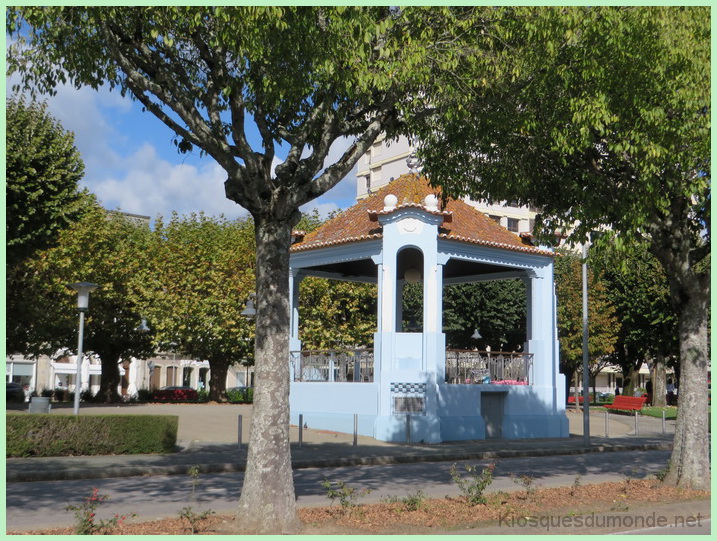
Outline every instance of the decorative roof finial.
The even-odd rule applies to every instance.
[[[410,173],[416,175],[418,171],[417,170],[420,163],[419,159],[416,156],[415,152],[413,152],[407,157],[406,161],[410,171]]]

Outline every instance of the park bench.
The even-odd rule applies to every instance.
[[[568,404],[575,404],[575,397],[576,396],[572,395],[568,397]],[[584,403],[584,397],[585,396],[581,395],[579,397],[579,403],[582,404]]]
[[[606,408],[614,410],[637,411],[641,410],[647,400],[647,397],[635,397],[620,395],[616,396],[612,404],[603,405]]]

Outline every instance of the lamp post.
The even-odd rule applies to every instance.
[[[79,410],[81,387],[81,368],[83,351],[84,325],[84,317],[85,313],[88,309],[90,293],[100,287],[96,284],[85,282],[77,283],[67,285],[78,293],[78,299],[77,304],[79,316],[78,346],[76,380],[74,402],[74,414],[79,415]]]
[[[587,270],[588,240],[582,245],[582,301],[583,323],[582,343],[583,357],[583,432],[584,446],[590,447],[590,425],[589,412],[590,408],[589,385],[589,360],[588,337],[589,332],[588,311],[588,275]]]

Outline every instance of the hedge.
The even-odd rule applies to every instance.
[[[167,453],[175,451],[179,416],[157,415],[79,415],[37,414],[15,414],[7,413],[6,418],[6,457],[33,457]]]

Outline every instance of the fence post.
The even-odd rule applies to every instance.
[[[358,420],[358,415],[354,413],[354,423],[353,442],[353,446],[357,446]]]
[[[303,414],[299,414],[299,447],[302,447],[303,439]]]
[[[242,422],[243,420],[242,415],[238,415],[238,448],[241,449],[242,447]]]

